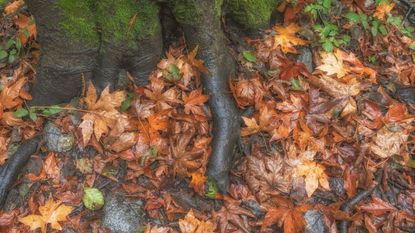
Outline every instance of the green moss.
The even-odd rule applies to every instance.
[[[82,38],[88,42],[93,42],[98,40],[98,35],[95,29],[95,18],[91,8],[92,5],[91,0],[82,0],[78,1],[68,0],[59,0],[58,3],[59,8],[62,10],[63,19],[60,23],[60,25],[65,32],[72,38]]]
[[[197,19],[200,19],[202,14],[203,14],[203,9],[201,9],[200,5],[199,7],[197,1],[193,0],[176,0],[172,1],[171,6],[173,13],[177,21],[182,24],[194,25],[200,22],[197,22]]]
[[[267,26],[273,12],[277,7],[275,0],[226,0],[225,3],[229,11],[230,16],[239,24],[247,29],[255,29],[262,28]]]
[[[137,40],[148,38],[153,35],[160,28],[159,15],[159,8],[152,0],[102,0],[98,1],[90,0],[59,0],[59,6],[62,10],[64,18],[61,24],[62,28],[71,36],[83,40],[95,40],[98,35],[97,31],[99,31],[103,40],[106,40],[121,43],[127,43],[133,46]]]
[[[223,0],[215,0],[215,12],[217,17],[220,17],[222,12],[222,10]]]

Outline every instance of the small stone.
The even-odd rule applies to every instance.
[[[323,233],[328,232],[323,221],[323,216],[319,211],[315,210],[309,210],[304,214],[304,218],[306,222],[306,227],[305,232],[308,233]]]
[[[303,48],[301,48],[299,52],[299,56],[298,57],[297,62],[301,62],[301,63],[305,64],[306,67],[309,72],[313,72],[313,55],[311,49],[307,47]]]
[[[111,232],[126,233],[133,233],[138,232],[143,229],[143,225],[144,223],[143,218],[144,214],[143,207],[143,203],[140,201],[136,202],[132,202],[127,200],[121,196],[116,194],[109,194],[106,198],[106,203],[104,207],[103,225],[111,230]]]
[[[73,135],[71,134],[66,134],[62,133],[60,129],[54,124],[50,122],[48,122],[45,127],[44,131],[45,133],[45,137],[46,145],[50,151],[58,153],[71,151],[70,150],[72,149],[75,140]]]

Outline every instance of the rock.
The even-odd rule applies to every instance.
[[[45,134],[45,137],[46,145],[50,151],[59,153],[62,152],[67,152],[71,150],[74,144],[74,136],[71,134],[66,134],[62,133],[60,129],[54,124],[51,122],[47,122],[47,123],[44,130]]]
[[[104,214],[103,219],[103,226],[104,226],[111,230],[111,232],[124,233],[133,233],[138,232],[143,229],[144,226],[143,215],[144,217],[143,204],[141,201],[131,202],[127,200],[123,197],[119,195],[115,194],[108,194],[105,200],[106,202],[103,210]]]
[[[319,211],[315,210],[309,210],[304,214],[304,218],[306,222],[306,227],[305,232],[308,233],[323,233],[328,232],[323,221],[323,216]]]
[[[303,47],[305,48],[301,48],[299,52],[300,56],[299,54],[297,61],[298,62],[304,63],[307,68],[309,72],[313,72],[314,68],[313,67],[313,55],[311,49],[307,47]]]

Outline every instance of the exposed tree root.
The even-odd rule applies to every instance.
[[[354,209],[356,205],[360,203],[363,200],[370,196],[373,192],[378,186],[382,179],[383,175],[383,170],[380,170],[376,176],[376,180],[374,184],[369,190],[365,190],[357,194],[353,197],[351,198],[342,205],[341,210],[347,213],[351,213]],[[346,220],[342,220],[339,224],[339,233],[346,233],[348,232],[349,224],[350,222]]]
[[[23,143],[18,149],[8,160],[4,166],[0,168],[0,209],[3,208],[4,202],[6,199],[9,190],[12,186],[16,180],[21,169],[25,166],[31,155],[35,153],[41,140],[40,136],[37,136]]]

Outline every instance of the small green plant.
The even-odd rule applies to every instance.
[[[19,39],[15,38],[12,38],[8,40],[4,45],[0,46],[0,62],[5,61],[6,61],[10,64],[14,63],[17,60],[21,53],[22,49],[22,45]]]
[[[394,26],[404,35],[411,38],[413,37],[414,28],[410,26],[405,26],[402,24],[402,20],[401,17],[397,16],[389,16],[386,22]]]
[[[338,26],[327,22],[323,22],[323,25],[319,24],[318,24],[314,26],[314,30],[318,32],[320,37],[320,41],[324,50],[327,52],[332,52],[334,48],[334,47],[338,47],[342,45],[345,45],[349,43],[351,38],[347,35],[339,35],[339,31]]]
[[[63,110],[60,106],[54,105],[52,106],[44,106],[38,107],[36,106],[28,108],[23,107],[18,109],[14,112],[14,115],[19,118],[22,118],[28,116],[32,121],[36,121],[38,113],[39,114],[40,114],[47,117],[54,115],[63,111]]]
[[[381,21],[377,19],[373,19],[371,25],[371,35],[375,37],[378,33],[379,31],[382,35],[386,36],[388,32],[385,26]]]
[[[330,8],[331,8],[331,0],[317,0],[316,2],[311,4],[307,4],[304,9],[305,14],[306,13],[310,13],[316,20],[318,14],[321,13],[326,14],[328,13]]]

